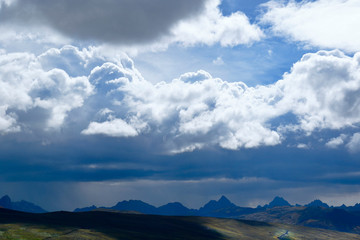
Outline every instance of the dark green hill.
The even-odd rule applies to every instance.
[[[200,240],[241,239],[247,240],[254,239],[346,239],[360,239],[359,235],[345,233],[328,230],[281,224],[272,224],[254,221],[201,217],[180,217],[162,216],[138,214],[127,214],[104,211],[78,212],[79,213],[68,212],[58,212],[39,214],[25,213],[4,209],[0,209],[0,239],[80,239],[87,240],[97,239],[148,240],[155,239],[159,240],[172,239]]]

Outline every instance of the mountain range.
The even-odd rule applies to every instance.
[[[198,209],[191,209],[187,208],[178,202],[173,203],[169,203],[158,208],[147,203],[137,200],[133,200],[118,202],[114,207],[104,207],[98,208],[95,206],[84,208],[77,208],[73,212],[85,212],[91,210],[110,210],[124,212],[129,211],[146,214],[157,215],[180,216],[198,216],[207,217],[230,218],[252,220],[264,222],[299,225],[348,232],[360,234],[360,203],[350,207],[343,206],[337,207],[330,207],[325,203],[317,199],[303,206],[299,205],[292,205],[282,197],[276,197],[269,203],[263,206],[259,206],[255,208],[237,206],[224,196],[218,200],[211,200],[202,207]]]
[[[139,200],[132,200],[122,201],[111,207],[98,207],[94,205],[89,207],[75,209],[74,212],[83,212],[104,211],[126,213],[134,213],[150,215],[179,216],[191,216],[212,217],[241,219],[264,222],[299,225],[355,233],[360,234],[360,204],[348,207],[344,205],[337,207],[331,207],[317,199],[303,206],[297,205],[292,205],[282,197],[276,197],[268,204],[254,208],[237,206],[224,196],[217,200],[211,200],[202,207],[198,209],[190,209],[178,202],[169,203],[159,207],[156,207]],[[24,201],[16,202],[12,202],[8,196],[5,196],[0,199],[0,206],[4,208],[25,212],[40,213],[46,212],[44,209],[29,202]]]
[[[132,211],[147,214],[163,215],[194,216],[228,217],[237,217],[241,215],[246,215],[254,213],[261,212],[277,207],[311,207],[332,208],[341,209],[352,212],[356,211],[360,211],[360,203],[348,207],[344,205],[337,207],[330,206],[318,199],[302,206],[298,204],[292,205],[282,197],[276,196],[270,203],[254,208],[237,206],[224,196],[220,196],[219,200],[211,200],[202,207],[198,209],[190,209],[178,202],[169,203],[159,207],[156,207],[140,200],[126,200],[119,202],[114,206],[110,207],[97,207],[93,205],[89,207],[77,208],[73,212],[82,212],[100,209],[110,209],[120,211]]]
[[[263,212],[274,207],[302,207],[300,204],[292,205],[282,197],[277,196],[269,203],[262,206],[259,205],[257,208],[245,207],[240,207],[231,202],[228,198],[222,196],[217,200],[211,200],[199,209],[190,209],[186,207],[179,202],[172,202],[159,207],[156,207],[140,200],[126,200],[119,202],[114,206],[110,207],[98,207],[94,205],[82,208],[76,208],[73,212],[81,212],[90,211],[98,209],[110,209],[118,211],[131,211],[146,214],[189,216],[202,216],[225,217],[236,217],[242,215],[246,215],[259,212]],[[48,212],[41,207],[30,202],[22,200],[17,202],[12,201],[7,194],[0,199],[0,207],[24,212],[39,213],[43,213]],[[310,207],[333,208],[345,210],[349,212],[360,212],[360,203],[358,203],[353,206],[346,206],[344,205],[336,207],[330,206],[318,199],[302,206],[304,207]]]

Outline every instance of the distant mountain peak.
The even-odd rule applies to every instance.
[[[290,206],[292,205],[288,203],[290,202],[287,202],[284,198],[277,196],[267,205],[264,206],[270,208],[277,207],[286,206]]]
[[[328,204],[325,203],[318,199],[315,200],[304,206],[311,207],[320,207],[329,208]]]
[[[115,206],[111,207],[111,209],[120,210],[134,211],[143,213],[148,214],[150,214],[156,212],[156,207],[153,206],[140,200],[130,200],[126,201],[118,202]]]
[[[157,213],[164,215],[177,215],[179,216],[184,215],[182,216],[190,215],[194,213],[194,210],[189,209],[179,202],[171,202],[173,203],[168,203],[164,205],[157,208]]]
[[[0,206],[6,208],[11,209],[12,206],[10,197],[7,195],[3,196],[0,200]]]
[[[9,196],[7,194],[0,199],[0,205],[1,207],[13,210],[21,211],[26,212],[38,213],[42,213],[46,212],[45,210],[38,206],[32,203],[22,200],[18,202],[12,202]]]
[[[7,202],[11,202],[11,200],[9,196],[7,195],[3,196],[0,200],[2,203],[2,201]]]
[[[220,199],[219,198],[218,203],[223,203],[230,204],[228,203],[232,204],[230,200],[223,195],[222,195]]]
[[[222,196],[218,201],[214,200],[212,200],[210,201],[201,208],[200,209],[201,212],[210,212],[217,211],[221,209],[232,208],[237,206],[234,204],[228,199],[224,196]]]

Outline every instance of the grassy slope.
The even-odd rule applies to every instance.
[[[125,214],[109,212],[93,212],[77,213],[61,212],[42,214],[30,214],[8,211],[0,211],[0,239],[90,239],[120,239],[124,240],[169,239],[195,240],[240,239],[276,239],[288,230],[289,232],[283,239],[360,239],[359,235],[350,234],[320,229],[302,227],[290,225],[261,223],[262,222],[228,219],[193,217],[172,217],[134,214]]]
[[[340,209],[332,208],[310,207],[274,207],[276,208],[267,209],[266,211],[240,216],[241,219],[251,220],[256,221],[276,223],[282,223],[312,227],[328,229],[339,231],[355,233],[360,234],[360,214],[356,212],[348,212],[344,210]]]
[[[332,239],[341,240],[360,239],[360,235],[340,232],[322,229],[312,228],[292,225],[278,224],[277,223],[271,224],[261,222],[241,220],[227,219],[210,219],[212,218],[206,220],[205,225],[212,229],[217,231],[223,235],[227,239],[231,240],[240,239],[244,240],[261,239],[277,239],[281,236],[288,231],[288,233],[282,240],[291,240],[289,239],[298,240],[306,240],[310,239],[317,240],[325,240]]]

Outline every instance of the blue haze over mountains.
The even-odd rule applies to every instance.
[[[30,202],[24,201],[24,200],[17,202],[13,202],[7,194],[0,199],[0,207],[24,212],[39,213],[44,213],[47,211],[42,208]]]
[[[189,209],[179,202],[168,203],[159,207],[156,207],[140,200],[124,200],[111,207],[98,207],[94,205],[88,207],[76,208],[73,212],[81,212],[97,210],[105,210],[130,211],[146,214],[153,214],[173,216],[200,216],[223,217],[235,217],[242,215],[265,211],[272,208],[279,207],[288,207],[301,206],[300,204],[292,205],[282,197],[277,196],[269,203],[263,206],[259,206],[255,208],[237,206],[224,196],[220,196],[219,200],[211,200],[202,207],[198,209]],[[39,213],[45,213],[47,211],[33,203],[23,200],[16,202],[12,201],[7,194],[0,199],[0,207],[24,212]],[[349,211],[360,211],[360,203],[358,203],[353,206],[346,206],[344,205],[336,207],[330,206],[318,199],[302,206],[305,207],[337,208]]]
[[[153,206],[140,200],[126,200],[119,202],[114,206],[110,207],[96,207],[95,205],[88,207],[75,209],[74,212],[90,211],[100,209],[108,209],[120,211],[131,211],[146,214],[153,214],[175,216],[197,216],[220,217],[225,217],[236,218],[242,215],[246,215],[265,211],[268,209],[279,207],[299,207],[302,205],[292,205],[283,198],[278,196],[277,196],[268,204],[254,208],[237,206],[224,196],[223,196],[218,200],[211,200],[202,207],[198,209],[190,209],[178,202],[169,203],[159,207]],[[343,205],[338,207],[329,206],[318,199],[317,199],[303,206],[309,208],[333,208],[342,209],[348,211],[360,211],[360,204],[358,203],[353,206],[347,206]]]
[[[231,218],[248,220],[266,222],[275,222],[285,224],[289,224],[306,226],[360,234],[360,204],[358,203],[353,206],[330,207],[325,203],[317,199],[303,206],[297,204],[294,206],[281,197],[276,197],[268,204],[254,208],[237,206],[224,196],[217,200],[211,200],[202,207],[198,209],[190,209],[177,202],[169,203],[159,207],[156,207],[139,200],[131,200],[118,202],[115,206],[109,207],[96,207],[95,205],[88,207],[74,209],[75,213],[94,211],[113,211],[121,213],[127,213],[172,216],[195,216],[210,217]],[[46,211],[40,207],[32,203],[25,201],[14,202],[6,195],[0,199],[0,207],[24,212],[39,213],[45,213]]]

